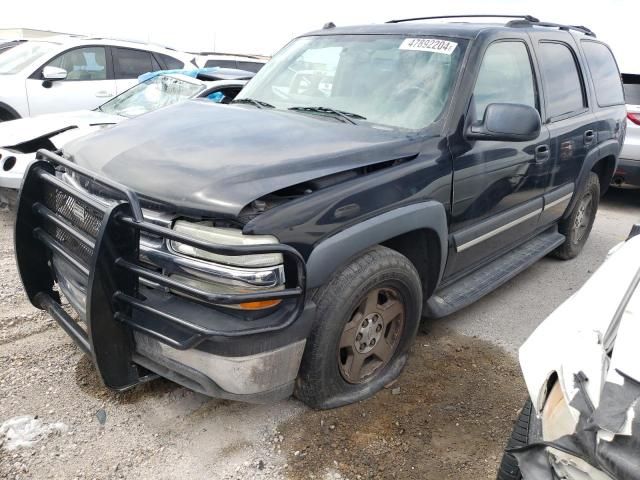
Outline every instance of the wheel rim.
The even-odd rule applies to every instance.
[[[586,232],[589,227],[592,214],[592,207],[593,203],[591,194],[587,194],[582,199],[578,208],[577,214],[574,221],[574,243],[577,244],[582,240]]]
[[[392,288],[377,288],[370,291],[358,306],[345,326],[341,335],[338,352],[338,363],[342,377],[349,383],[356,384],[365,382],[390,361],[396,350],[404,328],[405,308],[398,291]]]

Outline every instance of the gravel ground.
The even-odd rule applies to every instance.
[[[501,450],[525,394],[513,352],[540,321],[584,282],[614,245],[625,238],[632,223],[640,218],[640,191],[612,191],[603,202],[590,240],[581,257],[571,263],[545,259],[478,303],[451,317],[431,324],[431,334],[418,336],[408,367],[396,385],[365,402],[328,412],[313,412],[293,399],[264,407],[211,399],[160,379],[123,394],[112,394],[102,386],[90,362],[48,317],[30,306],[23,294],[13,260],[11,215],[0,211],[0,423],[28,415],[36,443],[12,450],[12,440],[0,434],[0,478],[35,478],[241,479],[250,478],[291,479],[445,478],[466,479],[494,478]]]

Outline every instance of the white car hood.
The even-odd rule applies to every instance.
[[[0,147],[11,147],[41,137],[46,136],[70,127],[74,127],[57,136],[53,135],[50,139],[57,148],[72,139],[85,135],[96,129],[123,121],[125,117],[103,113],[98,111],[82,110],[69,112],[49,114],[9,121],[0,123]]]

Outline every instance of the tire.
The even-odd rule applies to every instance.
[[[409,349],[416,335],[421,315],[422,301],[422,288],[419,275],[412,263],[404,256],[386,247],[376,246],[366,251],[340,270],[336,272],[328,283],[314,292],[313,297],[317,307],[315,323],[306,344],[296,385],[295,395],[306,404],[317,409],[334,408],[368,398],[398,377],[406,362]],[[360,362],[356,358],[366,358]]]
[[[596,215],[599,203],[600,195],[600,187],[599,178],[594,172],[590,172],[586,185],[569,216],[561,221],[558,230],[566,237],[565,242],[552,252],[553,256],[565,260],[575,258],[582,250],[590,234]]]
[[[541,425],[536,415],[530,399],[527,399],[514,426],[513,430],[505,448],[507,449],[521,447],[538,440],[541,438]],[[500,464],[497,477],[498,480],[522,480],[522,476],[516,459],[512,454],[505,451]]]

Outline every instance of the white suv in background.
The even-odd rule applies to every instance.
[[[28,41],[15,46],[0,56],[0,121],[49,113],[85,109],[93,109],[136,84],[138,75],[151,71],[188,68],[193,65],[194,56],[161,47],[133,42],[83,37],[55,37],[51,39]]]

